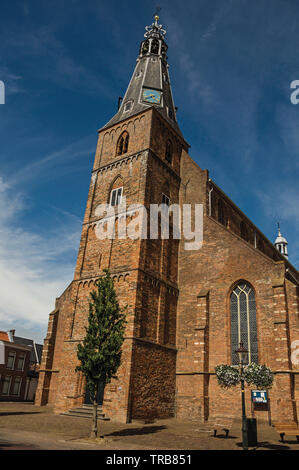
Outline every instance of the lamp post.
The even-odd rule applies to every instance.
[[[248,351],[244,347],[242,342],[239,343],[239,348],[234,352],[237,353],[239,357],[240,373],[241,388],[242,406],[242,440],[243,450],[248,450],[248,440],[247,423],[245,403],[245,391],[243,373],[243,368],[246,363],[247,363]]]

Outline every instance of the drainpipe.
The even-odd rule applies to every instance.
[[[211,194],[214,188],[212,187],[209,192],[209,215],[211,218],[212,212],[211,198]]]

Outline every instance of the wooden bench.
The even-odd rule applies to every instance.
[[[214,437],[218,436],[217,435],[217,431],[220,430],[226,431],[225,432],[225,437],[228,438],[229,432],[231,428],[233,423],[233,419],[227,418],[216,418],[213,428],[214,430]]]
[[[299,431],[298,424],[295,422],[289,421],[287,422],[278,422],[274,424],[276,431],[280,434],[281,440],[281,442],[284,442],[284,436],[287,435],[292,436],[296,436],[298,443],[299,441]]]

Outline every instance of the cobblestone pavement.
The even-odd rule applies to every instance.
[[[90,419],[63,416],[54,414],[51,407],[38,407],[31,404],[7,403],[0,403],[0,450],[96,450],[155,450],[242,450],[241,441],[241,421],[234,423],[227,440],[224,432],[213,438],[212,424],[180,421],[175,419],[165,420],[158,420],[148,425],[141,421],[125,424],[108,421],[99,421],[100,435],[104,435],[104,439],[90,440],[89,436],[91,425]],[[265,423],[258,422],[258,447],[249,450],[299,450],[299,444],[294,437],[287,437],[284,444],[279,441],[279,436],[274,428]]]

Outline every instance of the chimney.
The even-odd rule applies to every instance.
[[[8,334],[9,336],[10,342],[13,342],[14,340],[14,338],[13,338],[15,334],[15,329],[11,329],[13,330],[9,330]]]

